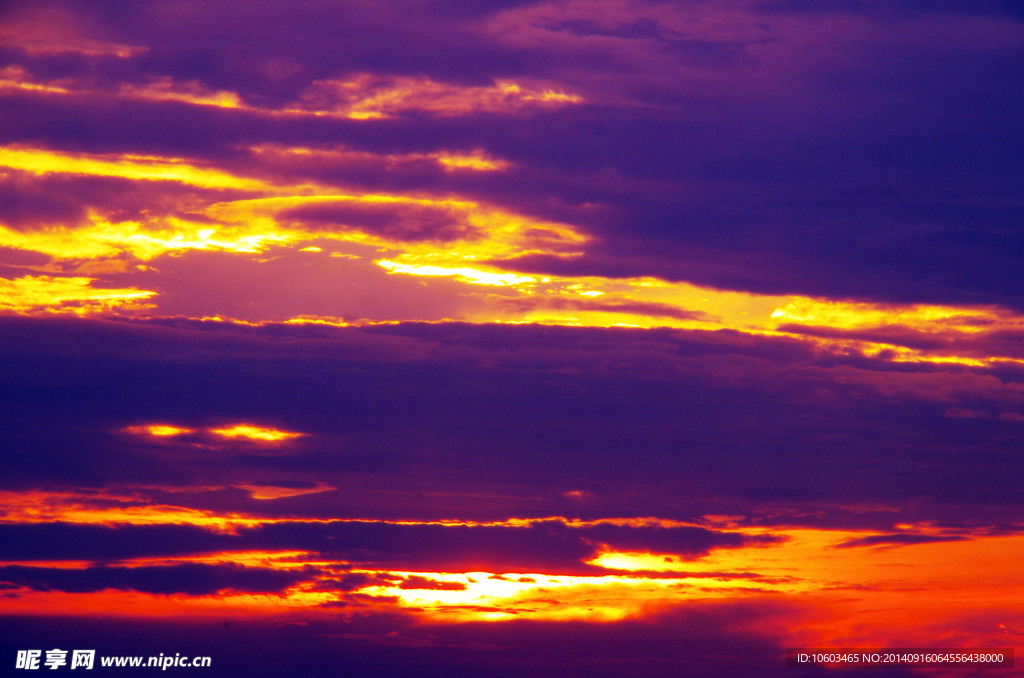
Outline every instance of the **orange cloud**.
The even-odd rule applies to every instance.
[[[244,104],[236,93],[222,90],[210,90],[197,81],[178,82],[168,77],[153,78],[144,83],[121,83],[115,91],[98,90],[69,78],[44,81],[35,80],[21,65],[13,65],[0,69],[0,90],[4,89],[65,95],[73,94],[97,97],[115,97],[125,99],[160,101],[172,101],[204,106],[213,106],[223,108],[245,108]]]
[[[159,438],[198,434],[205,434],[223,438],[239,440],[248,440],[256,442],[278,442],[303,437],[309,434],[287,431],[243,422],[224,426],[199,429],[163,424],[150,424],[130,426],[123,429],[124,432],[136,435],[154,436]],[[282,494],[278,496],[290,496],[287,494]],[[307,493],[303,491],[296,494]]]
[[[370,168],[389,171],[413,171],[424,167],[435,166],[450,172],[467,170],[484,172],[505,170],[512,166],[508,161],[497,158],[482,149],[474,149],[470,151],[457,151],[441,150],[433,152],[396,154],[392,153],[382,154],[342,147],[316,148],[299,146],[286,146],[278,144],[261,144],[249,148],[256,158],[275,167],[301,171],[319,168],[325,163],[354,168]]]
[[[260,180],[236,176],[224,171],[192,165],[182,159],[128,154],[93,154],[60,152],[26,146],[0,146],[0,165],[37,174],[60,173],[115,177],[149,181],[172,181],[209,189],[233,189],[255,191],[268,190],[272,187]]]
[[[263,232],[251,228],[222,226],[191,222],[174,217],[168,217],[157,224],[145,224],[139,221],[125,221],[113,222],[92,212],[85,223],[73,228],[58,226],[26,231],[18,231],[0,226],[0,244],[11,248],[43,253],[57,259],[111,260],[125,253],[138,260],[146,261],[161,255],[189,250],[216,250],[250,254],[259,252],[274,244],[286,244],[296,239],[294,234]]]
[[[284,108],[262,108],[248,104],[235,92],[227,90],[212,90],[196,80],[179,81],[167,76],[154,77],[139,83],[122,83],[113,91],[98,89],[88,83],[66,78],[54,81],[37,81],[22,66],[15,64],[0,71],[0,87],[26,91],[154,101],[172,101],[194,105],[243,110],[257,114],[277,116],[329,116],[359,120],[389,118],[407,112],[425,112],[442,117],[462,116],[477,113],[508,114],[555,108],[584,102],[581,96],[564,92],[558,85],[525,84],[511,81],[496,81],[492,86],[465,86],[452,83],[441,83],[425,78],[360,74],[345,80],[315,80],[298,101]],[[497,169],[495,163],[470,156],[448,156],[450,168]],[[137,48],[110,46],[118,56],[129,57],[140,52]],[[105,48],[99,43],[91,43],[97,51]]]
[[[146,434],[159,437],[170,437],[195,433],[195,429],[180,427],[164,424],[150,424],[152,425],[134,426],[128,427],[124,430],[129,433],[136,434]]]
[[[34,92],[42,92],[56,94],[67,94],[70,90],[66,87],[54,82],[41,83],[33,80],[25,69],[19,65],[12,65],[0,69],[0,90],[18,90]]]
[[[671,607],[703,601],[753,600],[766,594],[786,594],[818,612],[780,631],[792,645],[813,646],[927,646],[934,628],[959,628],[956,620],[975,615],[981,609],[1007,627],[1024,623],[1014,604],[1024,593],[1016,565],[1024,555],[1024,535],[986,534],[984,530],[952,532],[930,524],[905,524],[890,531],[744,527],[733,529],[750,537],[771,536],[776,539],[716,549],[699,556],[668,552],[615,550],[603,545],[589,562],[595,573],[567,575],[544,572],[444,571],[355,567],[303,550],[236,550],[181,557],[128,559],[117,566],[130,568],[181,563],[227,564],[292,571],[310,568],[308,578],[274,597],[230,594],[220,603],[245,615],[287,610],[317,615],[324,605],[344,601],[355,593],[377,609],[399,611],[439,621],[499,621],[511,619],[613,621],[646,616]],[[335,522],[245,516],[147,503],[137,489],[134,494],[5,493],[0,496],[4,522],[70,522],[92,524],[188,524],[223,532],[281,522]],[[20,591],[4,607],[9,613],[37,614],[58,604],[94,612],[94,602],[101,599],[131,615],[126,600],[148,600],[144,594],[108,592],[90,595]],[[407,525],[500,526],[525,529],[554,519],[570,529],[609,525],[641,527],[678,527],[690,524],[650,516],[585,521],[560,518],[511,519],[504,521],[356,521]],[[202,611],[213,604],[208,596],[175,596],[177,609]],[[84,568],[88,562],[31,562],[36,567]],[[997,628],[969,639],[979,644],[991,643]],[[334,580],[340,575],[352,575],[352,583],[341,586]],[[237,487],[262,489],[269,486],[247,483]]]
[[[57,277],[45,275],[28,275],[14,279],[0,278],[0,311],[20,313],[69,313],[79,315],[100,312],[152,309],[154,305],[141,303],[157,293],[133,288],[106,289],[93,287],[97,279],[86,277]]]
[[[244,104],[236,93],[224,90],[211,90],[195,80],[184,82],[176,81],[169,77],[153,78],[144,84],[124,83],[118,86],[117,95],[129,98],[175,101],[204,106],[214,106],[222,108],[244,108]]]
[[[107,491],[91,494],[68,492],[39,491],[0,492],[0,523],[40,523],[57,522],[98,525],[159,525],[163,524],[190,525],[231,534],[240,526],[253,526],[261,523],[260,519],[236,514],[222,515],[217,512],[149,502],[139,490],[119,492]],[[191,488],[193,492],[223,488]]]
[[[286,487],[278,485],[246,483],[233,485],[234,487],[246,490],[254,500],[270,500],[318,493],[335,490],[336,488],[325,483],[316,482],[312,487]]]
[[[565,92],[555,86],[530,86],[511,81],[496,81],[492,86],[466,86],[437,82],[429,79],[400,76],[378,76],[360,73],[345,80],[323,80],[314,82],[294,108],[324,114],[338,115],[355,119],[372,119],[387,118],[409,111],[421,111],[444,117],[459,116],[480,112],[506,114],[536,109],[550,108],[582,103],[582,96]]]
[[[241,423],[230,426],[209,429],[210,433],[224,438],[249,440],[260,442],[276,442],[298,438],[308,434],[299,433],[259,426],[253,424]]]
[[[460,321],[707,330],[729,329],[756,335],[790,337],[831,353],[865,355],[879,360],[987,367],[1004,362],[1024,362],[1019,343],[998,338],[1003,333],[1024,331],[1024,317],[1000,307],[879,304],[834,299],[724,291],[649,277],[623,278],[540,274],[517,270],[516,261],[533,254],[570,259],[582,256],[594,237],[576,225],[542,220],[482,202],[453,196],[358,193],[310,183],[292,187],[179,158],[109,154],[79,154],[22,146],[0,147],[0,164],[24,173],[108,176],[141,181],[170,181],[207,190],[232,189],[255,197],[187,206],[187,210],[161,217],[115,218],[91,208],[80,224],[38,224],[26,231],[0,224],[0,246],[49,255],[58,264],[35,269],[42,274],[81,272],[90,278],[36,276],[2,283],[16,292],[6,304],[8,311],[28,313],[68,307],[80,314],[100,312],[152,312],[155,307],[138,303],[156,293],[118,287],[100,292],[92,286],[108,274],[130,271],[133,261],[149,261],[168,254],[203,251],[262,256],[271,248],[296,248],[313,256],[338,257],[375,264],[395,276],[412,276],[451,303],[428,318],[402,307],[394,317],[371,317],[364,322],[447,319]],[[383,156],[340,149],[306,149],[270,145],[250,148],[258,163],[322,161],[383,163],[383,167],[429,162],[435,167],[486,169],[501,163],[481,153]],[[265,319],[350,325],[364,314],[346,316],[343,308],[321,316],[306,313]],[[232,314],[210,309],[196,315],[232,320]]]

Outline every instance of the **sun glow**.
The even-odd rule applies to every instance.
[[[418,610],[425,616],[450,621],[500,621],[512,619],[583,620],[594,622],[611,622],[641,613],[653,601],[676,596],[681,580],[665,579],[650,579],[611,575],[584,576],[550,575],[535,573],[495,573],[483,572],[451,573],[395,571],[388,573],[404,578],[394,585],[365,587],[359,592],[374,596],[398,599],[400,607]],[[425,583],[409,586],[408,582],[417,580]]]

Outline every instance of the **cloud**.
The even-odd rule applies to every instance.
[[[0,534],[4,534],[6,547],[2,551],[4,561],[38,561],[43,560],[108,562],[135,558],[184,555],[214,551],[226,548],[232,542],[221,535],[190,525],[124,525],[115,527],[98,525],[76,525],[58,522],[34,524],[0,524]]]
[[[303,109],[323,113],[331,113],[355,119],[380,119],[411,112],[422,112],[439,116],[463,116],[479,112],[503,115],[511,115],[528,111],[532,108],[542,109],[580,103],[580,96],[549,88],[545,89],[525,88],[516,82],[500,81],[491,86],[462,86],[406,77],[392,78],[360,74],[346,81],[314,81],[310,89],[303,93],[299,106]]]
[[[683,309],[669,304],[653,302],[573,299],[559,298],[549,299],[526,297],[501,300],[505,306],[524,311],[550,309],[604,312],[648,317],[699,320],[708,318],[707,314],[701,311]]]
[[[391,586],[397,581],[402,581],[402,576],[383,573],[352,572],[337,578],[321,577],[312,588],[312,590],[323,591],[339,591],[348,592],[358,590],[370,586]]]
[[[112,589],[167,595],[182,593],[195,596],[210,595],[222,592],[255,593],[279,593],[310,576],[308,571],[278,571],[266,569],[241,567],[233,564],[213,565],[187,563],[172,565],[129,568],[115,567],[92,567],[84,569],[47,568],[9,565],[0,568],[0,580],[37,591],[62,591],[74,593],[86,593]]]
[[[312,224],[336,228],[353,227],[359,230],[377,233],[398,240],[429,240],[441,242],[452,240],[470,240],[480,236],[472,227],[460,222],[459,217],[443,204],[435,206],[378,203],[362,204],[319,204],[313,203],[285,210],[278,217],[285,222],[297,221],[307,225]]]
[[[3,650],[31,647],[42,637],[74,637],[85,646],[109,648],[106,652],[157,656],[171,645],[184,656],[212,656],[217,665],[229,665],[249,675],[268,678],[290,672],[325,678],[342,665],[352,674],[398,678],[414,673],[427,677],[501,675],[511,677],[585,675],[608,678],[627,672],[660,678],[704,676],[709,672],[728,678],[756,675],[781,678],[794,673],[785,667],[785,641],[776,634],[790,619],[808,620],[807,612],[775,601],[688,606],[650,619],[614,624],[528,622],[450,624],[415,624],[405,615],[386,614],[338,615],[307,620],[300,625],[257,623],[235,617],[183,622],[167,618],[140,620],[101,619],[85,623],[75,619],[36,616],[3,620]],[[911,675],[910,669],[873,668],[866,671],[854,669],[848,675],[902,678]]]
[[[415,575],[406,578],[399,583],[399,588],[404,589],[453,590],[458,591],[467,589],[466,584],[458,582],[447,582],[434,580],[420,576]]]
[[[6,8],[5,21],[8,31],[0,37],[0,45],[8,49],[19,49],[30,55],[62,55],[71,54],[92,57],[114,56],[123,59],[145,52],[147,48],[125,44],[117,44],[95,39],[83,34],[81,18],[58,3],[46,3],[46,7],[22,2],[12,2]]]
[[[727,13],[654,5],[639,10],[611,3],[597,22],[585,3],[559,13],[547,5],[511,7],[480,24],[425,6],[398,21],[393,8],[369,18],[356,9],[331,18],[320,4],[309,9],[324,25],[355,32],[346,46],[361,56],[348,66],[305,29],[301,51],[284,49],[301,26],[278,5],[248,11],[245,24],[267,52],[249,62],[229,49],[253,49],[227,25],[214,28],[203,20],[220,12],[207,9],[169,16],[156,5],[139,5],[131,35],[161,42],[148,67],[165,70],[154,84],[132,70],[136,57],[114,59],[117,65],[74,66],[27,58],[15,66],[42,83],[62,83],[69,94],[25,90],[14,93],[4,126],[9,142],[38,141],[63,163],[101,167],[100,156],[190,158],[189,180],[201,185],[267,187],[243,171],[252,160],[243,149],[277,146],[323,151],[342,146],[378,159],[339,157],[315,173],[367,187],[369,194],[397,184],[450,194],[481,204],[499,204],[513,213],[586,227],[593,240],[572,263],[531,252],[527,260],[540,275],[649,276],[748,291],[949,303],[995,302],[1019,308],[1009,281],[1017,210],[1006,189],[1013,184],[1012,151],[998,140],[1012,137],[999,73],[1012,66],[1011,47],[1019,42],[1020,27],[987,11],[966,17],[944,11],[916,12],[901,22],[864,22],[839,11],[832,41],[866,58],[833,64],[833,45],[823,43],[803,12],[764,13],[743,5]],[[424,110],[450,100],[489,101],[484,94],[518,82],[550,83],[499,95],[503,121],[499,126],[478,105],[458,108],[460,121],[403,113],[392,120],[353,120],[285,113],[317,82],[338,96]],[[454,151],[493,155],[517,169],[502,179],[458,176],[414,160]],[[410,52],[425,51],[428,34],[451,50],[435,62],[416,59],[420,72],[404,73],[397,55],[379,53],[368,36],[402,35]],[[545,89],[583,92],[584,102],[543,111],[543,125],[519,117],[514,100],[542,99]],[[139,177],[181,175],[183,166],[121,157],[117,171]],[[914,66],[929,49],[937,53],[965,95],[952,98],[947,83]],[[408,237],[452,237],[447,224],[419,217],[395,227]],[[275,167],[266,157],[255,169],[275,174],[276,183],[294,183],[295,164]],[[122,100],[116,108],[80,87],[98,78]],[[234,109],[203,103],[219,92],[233,92],[242,103]],[[110,34],[129,33],[121,18],[95,17]],[[613,48],[580,49],[593,40],[611,41]],[[429,27],[454,21],[454,30],[430,34]],[[903,161],[880,167],[892,147]],[[473,59],[452,61],[459,48],[474,51]],[[394,62],[363,69],[359,64],[394,57]],[[968,99],[979,102],[970,112],[957,102]],[[944,172],[923,173],[921,167],[945,167]],[[353,162],[378,168],[366,175]],[[389,167],[387,157],[409,158]]]
[[[678,554],[686,558],[694,558],[716,548],[734,548],[749,542],[742,535],[716,532],[699,528],[657,528],[567,527],[559,521],[546,521],[522,527],[413,525],[382,523],[339,522],[321,524],[279,523],[241,530],[242,542],[256,547],[284,549],[300,546],[318,551],[322,556],[348,562],[360,563],[362,567],[445,572],[485,571],[498,573],[513,572],[545,572],[551,574],[594,574],[608,571],[583,563],[597,554],[599,543],[624,550],[640,549]]]
[[[810,2],[806,0],[772,0],[755,4],[755,10],[767,13],[800,13],[851,14],[868,16],[878,20],[888,20],[907,19],[921,14],[958,15],[999,15],[1020,17],[1019,8],[1012,3],[1004,0],[989,0],[981,2],[968,2],[960,0],[948,0],[927,5],[897,0],[881,3],[862,0],[827,0],[823,2]]]
[[[247,327],[223,323],[82,321],[69,326],[56,320],[3,318],[4,427],[16,453],[8,457],[7,487],[32,488],[60,483],[95,487],[111,483],[159,487],[252,486],[260,482],[315,480],[339,489],[260,502],[241,489],[196,495],[196,507],[256,511],[299,506],[307,515],[331,517],[340,505],[351,515],[505,518],[511,515],[646,515],[653,500],[671,517],[686,519],[723,512],[722,502],[848,506],[865,503],[971,516],[984,509],[1012,511],[1019,474],[1012,462],[1017,422],[948,417],[949,408],[1010,415],[1024,408],[1015,373],[953,365],[901,365],[877,359],[817,352],[793,340],[724,332],[415,324],[352,329],[287,324]],[[268,450],[258,444],[206,436],[131,436],[124,428],[153,423],[197,430],[240,422],[310,435]],[[991,452],[982,458],[972,452],[980,445]],[[877,468],[904,470],[879,475]]]
[[[136,310],[153,306],[144,302],[157,293],[133,288],[108,289],[93,286],[95,279],[83,276],[65,277],[27,275],[13,279],[0,279],[0,292],[2,296],[0,311],[25,313],[34,312],[43,312],[83,314],[97,311]]]
[[[251,519],[230,533],[191,525],[156,524],[108,526],[84,524],[46,523],[0,525],[0,533],[7,535],[11,546],[2,553],[5,560],[19,562],[50,560],[126,561],[143,557],[205,555],[216,558],[218,553],[239,553],[249,551],[288,552],[312,552],[322,559],[359,564],[365,568],[413,571],[458,572],[545,572],[553,574],[589,574],[608,573],[604,568],[585,564],[604,547],[620,550],[675,554],[680,559],[694,559],[718,548],[732,548],[775,541],[774,537],[753,537],[695,527],[634,527],[602,525],[568,526],[563,520],[551,519],[520,525],[442,525],[369,521],[267,522]]]
[[[886,535],[874,535],[851,540],[838,544],[836,548],[847,548],[872,546],[882,548],[892,548],[911,545],[965,540],[966,537],[955,535],[944,536],[940,535],[908,534],[890,534]]]
[[[236,485],[239,489],[246,489],[254,499],[269,500],[284,498],[335,490],[332,486],[317,482],[297,480],[278,480]]]

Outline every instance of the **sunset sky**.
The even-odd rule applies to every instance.
[[[1,1],[0,13],[0,667],[13,672],[17,650],[95,649],[98,655],[210,655],[211,669],[168,669],[195,676],[831,676],[785,666],[787,647],[1024,648],[1024,22],[1018,0],[290,0]],[[1014,671],[902,668],[836,671],[838,676],[1003,676]]]

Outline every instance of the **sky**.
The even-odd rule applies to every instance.
[[[6,0],[0,8],[0,662],[16,674],[19,651],[95,649],[97,673],[133,675],[99,663],[109,656],[210,656],[210,667],[167,670],[209,676],[1001,676],[1012,668],[787,668],[787,648],[1015,648],[1024,636],[1024,258],[1024,12],[1015,0],[378,0],[370,1]]]

